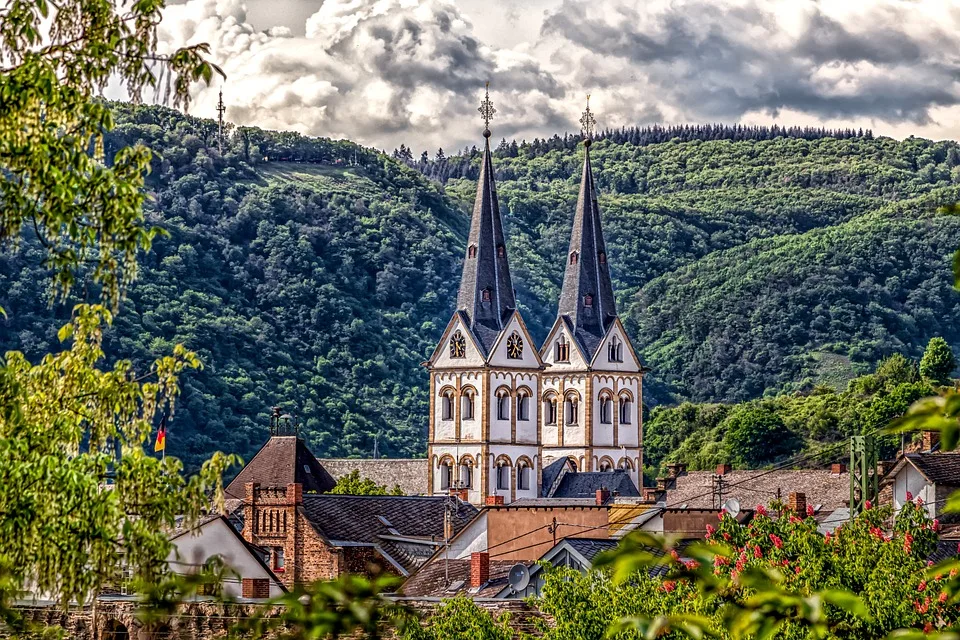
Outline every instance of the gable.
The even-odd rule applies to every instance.
[[[485,362],[485,357],[468,325],[462,313],[456,312],[451,319],[431,357],[428,361],[428,365],[434,368],[475,368],[482,367]],[[459,334],[462,339],[464,350],[464,357],[454,358],[451,352],[451,340]]]
[[[539,369],[543,365],[532,337],[527,330],[518,312],[514,312],[511,316],[492,347],[488,363],[495,366]],[[515,337],[521,346],[519,358],[511,357],[509,351]]]
[[[642,371],[642,366],[636,354],[619,318],[617,318],[611,325],[599,346],[591,364],[592,368],[596,370],[626,372],[636,373]],[[619,345],[620,361],[614,361],[610,359],[610,345],[615,342]]]
[[[566,369],[582,371],[588,368],[588,360],[584,355],[577,340],[575,340],[568,324],[567,324],[562,317],[557,319],[552,329],[542,347],[540,352],[542,360],[554,370]],[[568,344],[568,361],[557,361],[557,343],[562,340]]]

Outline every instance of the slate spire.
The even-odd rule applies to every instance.
[[[498,335],[502,330],[509,316],[516,307],[515,294],[510,276],[505,243],[494,178],[489,141],[490,137],[489,122],[495,112],[488,90],[479,110],[485,122],[484,136],[485,140],[482,163],[466,252],[457,308],[466,314],[472,330],[480,342],[485,352],[489,353]]]
[[[590,149],[595,121],[589,107],[589,95],[587,107],[580,121],[583,126],[584,160],[580,187],[566,265],[558,312],[572,328],[576,339],[589,359],[594,356],[605,334],[616,317],[615,303],[595,186],[590,159]]]

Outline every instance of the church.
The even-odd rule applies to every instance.
[[[491,157],[489,121],[495,112],[488,94],[479,108],[485,123],[482,161],[456,309],[427,365],[430,377],[430,407],[428,445],[428,494],[437,495],[455,494],[474,504],[486,504],[491,496],[504,503],[549,496],[552,474],[543,470],[561,461],[573,472],[616,472],[628,474],[634,488],[642,483],[642,388],[643,368],[618,317],[589,153],[595,121],[588,105],[582,116],[584,156],[582,174],[568,252],[563,258],[564,275],[556,319],[544,343],[537,348],[518,309],[511,276]]]

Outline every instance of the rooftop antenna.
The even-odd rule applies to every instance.
[[[225,112],[225,107],[222,96],[222,88],[219,92],[219,96],[217,108],[218,116],[218,149],[220,154],[222,155],[223,132],[224,126],[224,121],[223,117]]]

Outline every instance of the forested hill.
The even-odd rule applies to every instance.
[[[475,184],[468,178],[451,179],[441,186],[393,158],[347,143],[239,127],[218,153],[214,123],[161,108],[117,106],[118,127],[108,138],[109,151],[140,140],[155,150],[149,218],[171,234],[156,243],[107,340],[110,353],[144,364],[180,341],[199,353],[206,368],[185,376],[182,400],[170,427],[169,450],[193,465],[213,449],[236,451],[249,458],[265,438],[269,406],[277,404],[300,416],[304,431],[318,455],[370,455],[377,434],[381,453],[391,456],[422,455],[426,436],[427,376],[421,366],[451,315]],[[671,141],[640,145],[609,139],[595,143],[593,156],[621,313],[651,373],[647,400],[736,401],[780,390],[804,390],[821,381],[839,386],[893,351],[916,356],[934,334],[960,344],[958,297],[950,288],[950,254],[960,243],[960,220],[934,213],[937,203],[960,201],[960,151],[955,143],[843,136]],[[500,152],[496,163],[513,273],[526,323],[540,340],[553,320],[580,170],[581,150],[562,147],[536,154]],[[69,313],[69,306],[49,307],[37,250],[28,237],[19,254],[0,254],[0,303],[10,316],[0,322],[0,350],[23,349],[31,359],[56,348],[55,328]]]

